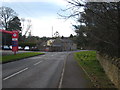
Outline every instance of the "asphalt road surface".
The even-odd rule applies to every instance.
[[[58,88],[59,86],[61,75],[64,65],[66,58],[70,52],[49,52],[44,55],[37,56],[21,60],[4,64],[2,66],[2,85],[3,87],[1,88]]]

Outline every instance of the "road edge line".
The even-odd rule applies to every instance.
[[[65,68],[67,60],[67,59],[70,54],[69,53],[65,59],[62,71],[59,84],[58,87],[58,88],[62,88],[63,77],[64,77]]]

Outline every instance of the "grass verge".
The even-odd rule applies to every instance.
[[[87,73],[89,77],[93,83],[95,88],[115,88],[115,86],[114,85],[106,75],[102,67],[96,57],[96,51],[83,51],[79,52],[76,52],[74,55],[74,56],[78,63]]]
[[[22,53],[14,55],[12,55],[2,56],[2,60],[1,58],[0,62],[5,63],[18,60],[30,57],[44,54],[45,53],[35,52],[29,52],[25,53]]]

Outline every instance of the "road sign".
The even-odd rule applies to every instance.
[[[14,29],[12,36],[12,50],[16,55],[16,53],[18,50],[18,31],[15,31]]]
[[[12,34],[12,50],[14,53],[15,55],[18,50],[18,35],[19,31],[15,30],[13,31],[9,31],[1,29],[0,28],[0,32],[11,34]]]

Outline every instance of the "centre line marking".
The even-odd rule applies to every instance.
[[[24,68],[26,69],[23,69],[7,77],[2,80],[6,80],[14,76],[27,70],[29,68]]]
[[[34,59],[39,59],[43,57],[37,57],[35,58],[31,58]]]
[[[43,61],[40,61],[34,64],[35,65],[36,65],[42,62]]]

